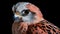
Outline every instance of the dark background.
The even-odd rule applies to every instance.
[[[0,18],[1,16],[0,21],[0,25],[1,31],[0,29],[1,33],[2,34],[12,34],[11,29],[11,28],[13,21],[13,17],[12,6],[18,2],[29,2],[34,4],[40,8],[43,14],[45,19],[51,22],[57,26],[60,27],[60,19],[59,21],[60,17],[60,12],[59,8],[60,10],[59,5],[59,1],[55,1],[55,0],[54,1],[50,0],[1,0],[0,3],[1,1],[0,6]]]

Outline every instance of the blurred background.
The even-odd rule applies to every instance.
[[[60,9],[59,11],[60,7],[59,9],[60,5],[59,7],[59,1],[55,1],[55,0],[54,1],[50,0],[1,0],[0,3],[0,18],[1,16],[0,21],[1,34],[5,33],[6,34],[12,34],[11,29],[13,21],[14,21],[13,18],[12,6],[18,2],[29,2],[34,4],[38,7],[39,7],[44,16],[44,18],[57,26],[60,27],[60,19],[59,21],[60,17]]]

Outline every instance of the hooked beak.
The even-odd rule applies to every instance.
[[[18,22],[23,22],[22,17],[23,16],[19,15],[15,14],[14,17],[15,17],[15,21]]]

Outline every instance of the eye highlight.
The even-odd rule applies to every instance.
[[[21,12],[23,17],[24,16],[25,16],[29,14],[30,10],[24,10]]]

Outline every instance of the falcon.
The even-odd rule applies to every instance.
[[[42,14],[40,9],[38,7],[31,3],[27,2],[20,2],[16,3],[14,6],[13,4],[12,10],[14,14],[14,21],[12,25],[12,34],[60,34],[60,28],[50,22],[45,19],[44,20],[43,14]]]

